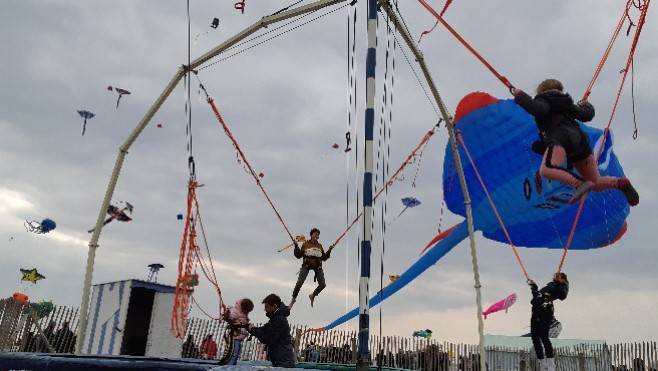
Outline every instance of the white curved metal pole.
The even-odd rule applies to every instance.
[[[480,351],[480,365],[486,365],[486,353],[484,341],[484,325],[482,313],[481,292],[481,287],[474,233],[473,219],[471,202],[456,141],[454,131],[453,122],[424,61],[424,57],[409,34],[406,29],[399,21],[395,12],[391,10],[388,0],[379,0],[379,4],[387,13],[402,36],[406,43],[413,53],[421,69],[438,107],[447,129],[455,163],[456,170],[459,175],[460,184],[463,192],[469,234],[469,238],[474,278],[474,286],[476,293],[476,302],[478,322],[479,347]]]
[[[132,145],[171,93],[181,79],[189,70],[193,70],[207,61],[220,54],[260,29],[277,22],[321,9],[348,0],[321,0],[308,5],[280,12],[264,17],[241,32],[190,63],[189,67],[184,66],[180,68],[146,114],[120,148],[101,207],[89,245],[80,311],[80,318],[75,350],[76,354],[80,354],[84,340],[87,324],[91,285],[96,252],[105,217],[106,211],[110,203],[117,183],[124,159]]]

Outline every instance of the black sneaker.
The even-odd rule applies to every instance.
[[[618,187],[625,196],[630,206],[635,206],[639,204],[639,195],[635,189],[627,178],[620,178],[618,182]]]

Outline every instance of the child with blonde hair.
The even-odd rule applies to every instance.
[[[587,101],[579,101],[575,105],[572,98],[568,93],[564,93],[564,88],[561,82],[555,79],[546,79],[537,86],[537,94],[534,98],[519,89],[513,89],[514,101],[535,118],[541,140],[533,144],[533,151],[543,155],[543,161],[539,172],[542,177],[567,184],[575,189],[575,195],[571,201],[573,203],[590,190],[598,192],[610,189],[616,189],[622,192],[630,206],[636,206],[639,202],[639,195],[627,178],[620,178],[608,176],[601,177],[598,170],[597,163],[590,145],[589,137],[580,127],[576,120],[587,122],[592,120],[595,115],[595,110],[592,104]],[[576,168],[577,174],[563,166],[565,160]]]

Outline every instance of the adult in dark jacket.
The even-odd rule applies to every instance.
[[[533,143],[533,150],[544,156],[539,173],[542,177],[562,182],[575,188],[575,194],[572,203],[589,191],[594,191],[598,192],[610,189],[618,189],[624,194],[629,204],[633,207],[639,203],[639,195],[627,178],[601,177],[598,170],[596,159],[590,146],[589,138],[576,121],[589,122],[595,117],[595,110],[592,104],[587,101],[580,101],[574,105],[572,97],[564,91],[562,83],[555,79],[546,79],[537,88],[537,95],[533,98],[518,88],[513,91],[515,101],[530,114],[534,116],[539,132],[540,141]],[[569,164],[573,165],[579,173],[577,174],[571,171]],[[568,164],[566,169],[563,164],[566,159]]]
[[[532,280],[528,280],[532,293],[532,297],[531,336],[534,348],[542,370],[555,370],[555,365],[552,344],[549,337],[549,330],[554,314],[553,300],[565,300],[568,294],[569,288],[569,284],[566,273],[558,272],[553,275],[553,280],[539,291],[537,284]]]
[[[256,327],[252,324],[249,325],[249,332],[267,347],[267,354],[274,367],[281,367],[294,368],[295,364],[293,352],[292,339],[290,333],[290,329],[287,318],[291,311],[283,304],[279,296],[270,293],[263,301],[264,309],[269,320],[266,324],[261,327]]]
[[[334,246],[330,246],[326,253],[318,240],[320,235],[319,229],[313,228],[310,232],[310,239],[302,244],[301,249],[295,241],[294,256],[298,259],[303,259],[301,268],[298,274],[298,279],[294,288],[291,301],[288,307],[291,309],[295,303],[300,290],[306,279],[309,272],[313,269],[318,285],[309,297],[312,307],[314,300],[326,286],[322,262],[329,259]]]

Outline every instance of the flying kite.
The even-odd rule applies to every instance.
[[[25,305],[29,305],[29,299],[27,295],[23,293],[16,292],[11,296],[15,299],[20,301]]]
[[[116,105],[116,108],[118,108],[120,101],[121,97],[124,95],[130,95],[131,93],[130,91],[116,87],[108,86],[108,88],[106,88],[110,91],[114,91],[113,90],[119,94],[118,97]]]
[[[86,128],[87,120],[92,118],[96,115],[95,114],[89,111],[83,110],[77,110],[78,113],[84,120],[82,132],[82,135],[83,137],[86,130]]]
[[[411,207],[412,208],[417,206],[421,204],[421,202],[417,199],[413,197],[406,197],[401,199],[401,201],[405,207],[398,215],[398,217],[405,211],[409,208]]]
[[[21,280],[22,281],[28,281],[34,284],[36,284],[38,280],[45,279],[45,276],[44,276],[39,273],[38,272],[36,268],[34,268],[30,270],[26,269],[20,269],[21,272],[23,276]]]
[[[213,20],[210,26],[213,29],[217,29],[219,25],[219,21],[220,22],[218,18],[213,18]],[[200,34],[202,33],[196,35],[194,40],[194,44],[196,45],[198,38],[204,36],[210,32],[210,30],[209,30],[204,33]]]
[[[504,299],[497,302],[493,304],[482,313],[485,320],[488,315],[499,311],[503,310],[507,313],[509,308],[515,303],[517,299],[517,293],[512,293]]]
[[[470,93],[458,104],[454,120],[455,128],[466,145],[458,145],[470,198],[475,229],[481,231],[484,237],[498,242],[509,243],[499,220],[475,172],[475,166],[515,247],[564,249],[580,207],[567,203],[574,195],[573,189],[563,184],[536,177],[542,158],[530,149],[538,135],[534,119],[511,99],[499,100],[484,92]],[[630,212],[630,207],[621,192],[608,191],[587,194],[569,249],[575,250],[595,249],[613,244],[623,236],[627,228],[626,219]],[[404,287],[434,264],[469,235],[467,221],[463,221],[434,239],[431,247],[397,279],[370,299],[370,307],[374,307]],[[597,160],[601,176],[624,177],[623,170],[613,148],[613,135],[608,131],[603,141],[604,131],[580,123],[593,145],[593,152],[602,154]],[[451,144],[447,143],[443,166],[443,193],[448,210],[465,217],[466,212],[464,199],[455,167]],[[321,329],[329,330],[357,316],[360,308],[356,308]]]
[[[107,225],[107,224],[116,219],[120,221],[127,222],[132,221],[132,218],[126,214],[127,210],[131,215],[133,210],[133,205],[128,202],[125,202],[126,205],[122,208],[112,205],[108,205],[107,214],[111,215],[104,221],[103,226]],[[91,228],[93,229],[88,230],[88,233],[92,233],[95,228]]]
[[[40,222],[36,221],[30,221],[26,220],[24,224],[25,227],[28,232],[32,232],[36,234],[44,234],[50,232],[56,228],[56,224],[53,220],[46,218]]]
[[[43,318],[49,315],[53,311],[54,307],[52,301],[48,301],[42,300],[41,302],[35,303],[30,303],[28,307],[23,310],[23,313],[29,313],[30,310],[35,314],[38,319]]]
[[[421,201],[413,197],[406,197],[401,199],[401,201],[404,207],[403,210],[390,222],[392,223],[404,213],[408,208],[412,208],[417,206],[421,204]]]
[[[165,266],[159,263],[153,263],[147,266],[150,268],[149,275],[147,279],[148,282],[157,282],[157,275],[160,269],[165,267]]]
[[[324,153],[323,154],[321,157],[322,158],[326,157],[329,153],[335,150],[339,149],[340,146],[336,143],[333,143],[335,144],[332,144],[331,148]]]
[[[234,4],[235,9],[240,10],[242,15],[243,14],[244,14],[246,4],[246,0],[243,0]]]
[[[414,337],[420,337],[428,339],[430,339],[432,335],[432,331],[430,329],[426,329],[424,330],[414,331],[412,335]]]

